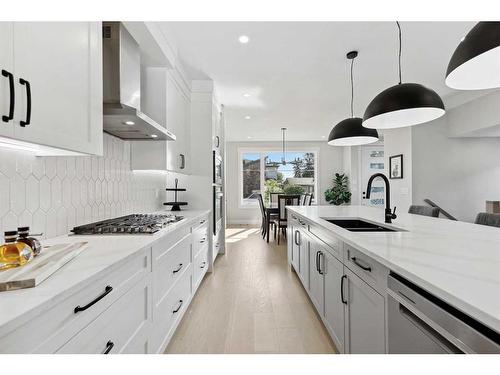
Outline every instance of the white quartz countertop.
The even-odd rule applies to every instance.
[[[170,225],[154,234],[142,234],[132,235],[128,234],[116,235],[66,235],[43,241],[42,245],[52,245],[60,243],[88,242],[87,246],[78,256],[37,286],[33,288],[10,291],[0,293],[0,338],[5,334],[42,311],[67,297],[87,282],[91,282],[97,277],[118,267],[129,258],[181,226],[187,225],[203,215],[207,215],[209,211],[186,210],[174,213],[185,218],[180,221]],[[167,211],[155,212],[158,213],[167,213]]]
[[[345,242],[353,246],[392,270],[500,333],[500,229],[469,223],[402,213],[390,224],[384,224],[384,209],[362,206],[297,206],[287,208],[293,212],[331,232]],[[383,226],[390,226],[406,230],[399,232],[351,232],[328,222],[323,218],[359,218],[378,223]]]

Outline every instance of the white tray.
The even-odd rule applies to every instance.
[[[79,243],[61,244],[51,246],[43,247],[42,252],[30,262],[23,266],[2,271],[0,271],[0,292],[19,289],[35,287],[45,280],[75,257],[86,247],[87,242],[77,242]]]

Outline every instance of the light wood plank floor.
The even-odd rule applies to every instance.
[[[248,227],[233,227],[227,229],[226,240],[226,254],[217,256],[214,274],[207,274],[171,341],[165,353],[335,353],[336,351],[322,323],[316,313],[296,274],[291,270],[286,261],[286,245],[277,246],[272,240],[268,245],[260,236],[259,229]]]

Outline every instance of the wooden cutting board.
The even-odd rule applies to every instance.
[[[43,247],[42,252],[30,262],[23,266],[2,271],[0,271],[0,292],[26,288],[31,288],[38,285],[78,255],[85,249],[87,242],[77,242],[79,243],[61,244],[51,246]]]

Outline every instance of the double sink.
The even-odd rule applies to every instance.
[[[325,220],[333,224],[352,232],[396,232],[401,231],[400,229],[392,228],[387,227],[383,226],[359,219],[351,218],[353,219],[336,219],[322,218]]]

